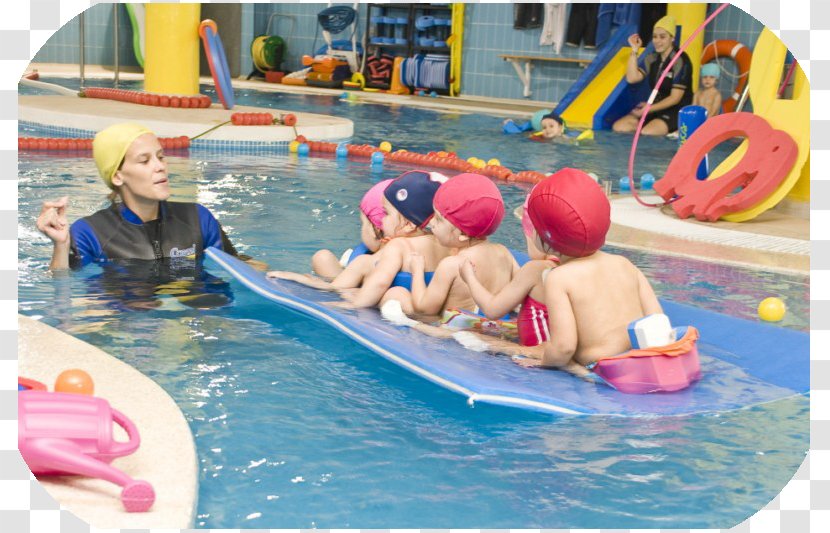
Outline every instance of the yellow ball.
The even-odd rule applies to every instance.
[[[758,315],[761,320],[769,322],[777,322],[782,320],[786,313],[786,305],[782,300],[776,297],[769,297],[760,302],[758,309]]]
[[[487,165],[492,166],[501,166],[499,159],[495,158],[491,158],[491,159],[487,161]]]
[[[480,169],[484,168],[487,164],[485,161],[480,159],[476,159],[475,163],[473,163],[473,164],[476,169]]]
[[[391,152],[392,148],[392,144],[387,141],[385,141],[380,143],[379,148],[382,152],[387,152],[385,153]]]
[[[475,165],[478,160],[478,158],[474,157],[469,157],[467,160],[467,162],[473,165]]]
[[[300,143],[297,141],[291,141],[289,144],[289,151],[292,153],[297,153],[298,149]]]

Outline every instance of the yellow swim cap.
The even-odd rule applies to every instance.
[[[654,25],[654,29],[660,28],[665,30],[667,32],[672,36],[675,36],[676,32],[676,21],[674,17],[669,15],[666,15],[657,21]]]
[[[143,126],[132,123],[124,123],[111,126],[99,132],[95,137],[93,143],[93,156],[101,178],[109,188],[113,190],[112,178],[121,164],[129,147],[136,139],[142,135],[153,132]]]

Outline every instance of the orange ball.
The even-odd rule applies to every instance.
[[[89,395],[93,395],[94,391],[94,384],[92,379],[88,373],[79,369],[70,369],[62,372],[56,379],[54,387],[55,392],[71,393]]]

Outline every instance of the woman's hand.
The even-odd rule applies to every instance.
[[[630,114],[636,118],[640,118],[643,114],[644,109],[645,107],[645,103],[641,102],[633,109],[632,110]]]
[[[633,34],[628,37],[628,41],[629,45],[634,53],[638,53],[640,47],[642,47],[643,43],[639,35],[637,34]]]
[[[66,212],[68,204],[68,197],[65,196],[55,201],[47,201],[43,202],[41,212],[38,217],[36,223],[37,229],[45,235],[57,245],[64,245],[68,243],[70,235]]]

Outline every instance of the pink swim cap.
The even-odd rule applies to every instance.
[[[605,238],[610,226],[610,203],[600,186],[587,174],[577,169],[565,168],[538,183],[528,197],[528,213],[533,225],[542,241],[561,254],[573,257],[582,257],[590,255],[600,249],[605,242]]]
[[[361,211],[376,228],[382,229],[382,220],[386,213],[383,207],[383,194],[387,187],[394,180],[390,179],[386,179],[374,185],[366,192],[361,201],[359,206]]]
[[[485,237],[495,232],[504,217],[504,206],[502,197],[496,185],[488,178],[482,175],[469,173],[464,173],[451,178],[439,188],[434,197],[433,204],[436,211],[467,236],[475,238]]]

